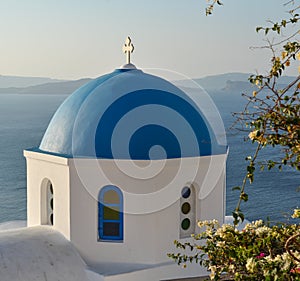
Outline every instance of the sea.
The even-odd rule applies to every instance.
[[[67,96],[63,95],[48,95],[0,94],[0,222],[19,220],[26,220],[26,165],[22,150],[38,146],[53,114]],[[253,185],[247,184],[246,191],[249,195],[249,201],[241,204],[241,208],[246,218],[250,221],[258,219],[270,220],[272,222],[284,222],[289,221],[292,210],[300,205],[300,192],[297,191],[300,185],[300,173],[286,166],[282,171],[275,169],[256,172]],[[231,189],[236,186],[240,186],[246,171],[247,162],[244,158],[253,152],[254,148],[253,143],[245,141],[247,134],[231,128],[235,120],[231,113],[241,111],[246,101],[238,94],[229,94],[222,92],[211,92],[210,94],[218,109],[223,120],[226,130],[229,153],[227,161],[226,213],[230,216],[237,203],[239,192]],[[267,159],[279,153],[279,149],[264,149],[262,155]]]

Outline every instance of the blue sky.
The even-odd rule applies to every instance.
[[[252,72],[265,70],[270,54],[262,50],[252,51],[249,47],[263,44],[262,37],[256,34],[255,27],[266,23],[267,19],[279,20],[288,8],[283,7],[284,0],[224,0],[224,7],[217,7],[213,16],[205,17],[206,0],[41,0],[2,0],[0,8],[0,55],[0,75],[43,76],[64,79],[75,79],[83,77],[95,77],[112,70],[125,62],[125,57],[120,48],[129,34],[136,48],[131,60],[140,68],[162,68],[182,73],[192,78],[228,72]]]

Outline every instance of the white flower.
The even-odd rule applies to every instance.
[[[221,247],[221,248],[225,246],[226,242],[225,244],[225,241],[218,241],[216,245],[218,246],[216,247]]]
[[[263,220],[258,220],[253,222],[256,228],[257,227],[264,225],[263,224]]]
[[[257,221],[252,221],[252,222],[245,225],[244,230],[247,231],[248,231],[259,228],[259,227],[263,226],[263,221],[261,220],[255,220]]]
[[[253,273],[256,266],[254,258],[248,258],[247,261],[246,265],[246,269],[251,273]]]
[[[265,226],[260,226],[262,227],[258,227],[255,231],[256,233],[256,235],[260,236],[264,236],[264,235],[269,233],[271,229],[270,228]]]
[[[258,130],[253,130],[255,131],[250,132],[248,136],[251,140],[254,140],[260,143],[264,144],[266,143],[266,139],[263,135],[263,133]]]
[[[216,266],[209,266],[209,270],[211,271],[210,275],[210,279],[213,280],[215,276],[215,273],[217,269]]]
[[[250,132],[248,136],[251,140],[255,139],[257,135],[257,134],[259,131],[260,130],[256,130],[251,132]]]
[[[294,214],[293,212],[292,218],[300,218],[300,209],[296,208],[298,209],[294,209]]]
[[[235,266],[236,265],[232,264],[231,265],[230,264],[228,268],[229,272],[233,272],[235,270]]]
[[[286,252],[282,254],[282,259],[283,265],[280,267],[284,270],[288,270],[290,267],[292,260],[291,256],[287,253]]]
[[[294,256],[298,259],[300,259],[300,253],[298,251],[294,251]]]

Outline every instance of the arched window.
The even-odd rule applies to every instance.
[[[195,206],[195,190],[193,186],[186,186],[182,189],[181,193],[180,204],[180,238],[187,238],[191,236],[191,234],[195,233],[196,218],[195,211],[196,213]]]
[[[99,193],[98,200],[98,240],[103,241],[123,241],[123,196],[121,191],[118,187],[109,185],[111,186],[106,186],[101,189]]]
[[[46,225],[53,225],[54,223],[54,210],[53,212],[54,206],[53,186],[50,180],[46,179],[44,179],[42,183],[41,190],[41,224]]]

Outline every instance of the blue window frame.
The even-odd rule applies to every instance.
[[[123,241],[123,195],[120,189],[115,186],[110,185],[108,186],[104,186],[100,191],[98,197],[98,241]]]

